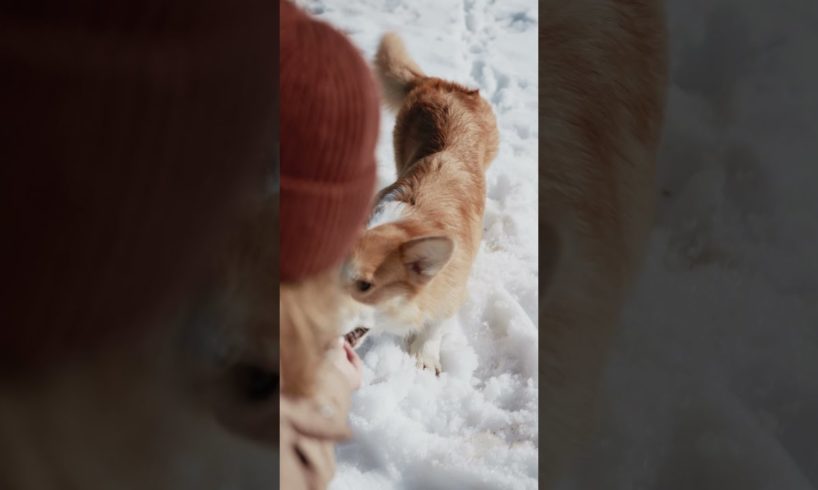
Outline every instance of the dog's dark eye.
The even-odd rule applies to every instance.
[[[356,288],[361,292],[365,292],[371,289],[373,285],[369,282],[368,281],[358,280],[360,281],[356,281]]]

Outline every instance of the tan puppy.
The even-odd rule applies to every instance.
[[[382,40],[376,58],[376,66],[388,104],[399,109],[394,130],[394,148],[398,180],[380,192],[368,228],[354,248],[343,274],[346,288],[354,299],[370,308],[368,321],[356,318],[354,325],[405,336],[410,335],[409,352],[417,358],[418,366],[440,372],[440,342],[452,318],[465,301],[467,280],[481,239],[486,193],[484,173],[497,153],[499,136],[491,106],[476,91],[451,82],[426,76],[408,55],[400,39],[394,34],[386,34]]]
[[[663,112],[666,73],[665,34],[660,0],[582,0],[571,2],[548,0],[540,2],[539,82],[540,176],[539,190],[540,254],[540,273],[544,284],[539,293],[541,353],[539,363],[541,396],[540,437],[540,482],[549,487],[574,457],[593,428],[599,383],[626,291],[640,265],[654,214],[654,168]]]

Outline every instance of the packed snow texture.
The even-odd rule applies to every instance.
[[[627,309],[622,332],[606,381],[607,404],[602,429],[590,453],[562,489],[601,490],[651,489],[662,490],[797,490],[818,488],[818,123],[818,2],[803,0],[670,0],[667,4],[672,62],[664,143],[659,161],[659,216],[644,274]]]
[[[354,396],[350,419],[354,439],[337,447],[337,472],[331,490],[448,489],[536,489],[537,461],[537,289],[537,3],[529,0],[505,0],[498,2],[479,0],[311,0],[297,2],[317,17],[329,22],[347,34],[370,61],[382,34],[392,29],[400,34],[412,56],[427,74],[477,87],[494,108],[501,136],[500,152],[487,174],[488,195],[483,242],[469,284],[470,298],[459,314],[456,331],[442,345],[442,373],[438,379],[432,372],[418,370],[398,339],[388,337],[370,338],[360,351],[364,365],[364,385]],[[395,178],[391,136],[395,116],[384,108],[377,154],[380,186],[389,185]]]

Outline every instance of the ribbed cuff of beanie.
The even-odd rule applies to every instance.
[[[290,282],[310,277],[337,265],[343,260],[361,231],[364,221],[369,214],[371,201],[376,184],[374,172],[367,172],[355,179],[338,183],[299,179],[282,175],[280,208],[281,218],[280,280]]]

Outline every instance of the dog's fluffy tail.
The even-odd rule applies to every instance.
[[[426,77],[424,73],[416,63],[409,55],[401,38],[395,32],[388,32],[381,39],[375,59],[376,72],[382,87],[384,100],[386,104],[394,109],[399,108],[404,98],[414,86],[417,81]]]

